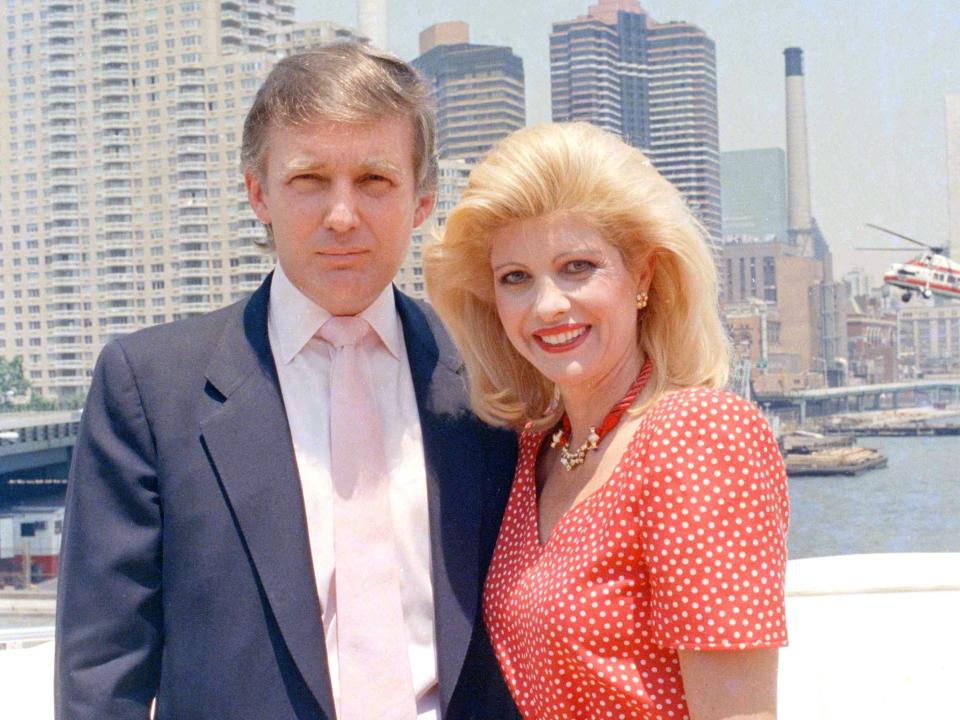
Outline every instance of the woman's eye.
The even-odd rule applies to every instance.
[[[595,267],[594,263],[587,260],[572,260],[566,264],[566,271],[573,273],[579,273],[589,271]]]
[[[527,276],[525,272],[516,270],[501,275],[500,280],[501,284],[510,285],[515,285],[524,281]]]

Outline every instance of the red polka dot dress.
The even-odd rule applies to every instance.
[[[538,538],[535,462],[544,433],[523,433],[514,483],[485,587],[484,611],[490,637],[514,699],[526,720],[688,718],[677,650],[766,648],[786,645],[784,581],[788,503],[785,468],[769,426],[753,405],[728,392],[694,388],[671,392],[648,410],[611,478],[559,520],[545,545]]]

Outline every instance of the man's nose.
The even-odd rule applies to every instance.
[[[540,318],[547,321],[556,319],[570,310],[570,301],[563,289],[556,284],[552,278],[544,277],[538,283],[536,301],[536,311]]]
[[[329,230],[338,233],[345,233],[355,228],[357,224],[357,209],[352,188],[333,187],[329,197],[329,205],[324,219],[325,225]]]

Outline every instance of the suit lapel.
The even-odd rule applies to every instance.
[[[207,369],[207,379],[225,397],[220,409],[201,423],[203,440],[231,507],[270,606],[286,644],[304,680],[329,718],[335,718],[325,647],[320,604],[317,597],[300,482],[280,388],[267,336],[267,311],[270,281],[269,277],[245,306],[242,321],[229,325]]]
[[[457,683],[477,618],[479,594],[480,488],[484,474],[483,460],[474,444],[475,422],[467,410],[464,383],[459,371],[461,364],[452,345],[434,316],[428,317],[416,303],[398,292],[395,297],[402,323],[421,424],[426,465],[431,536],[431,552],[441,713],[445,713]],[[431,320],[438,326],[435,332],[431,327]]]

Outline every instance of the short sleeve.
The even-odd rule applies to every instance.
[[[690,389],[672,393],[650,410],[648,440],[644,445],[641,515],[644,552],[650,579],[650,628],[657,645],[674,649],[739,649],[773,647],[787,644],[784,596],[788,500],[785,468],[770,427],[754,405],[731,393],[702,389]]]

